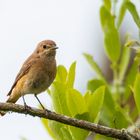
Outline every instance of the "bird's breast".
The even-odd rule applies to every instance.
[[[30,93],[38,94],[44,91],[50,86],[54,79],[56,75],[56,65],[55,63],[53,64],[49,64],[33,65],[35,66],[31,68],[29,72],[26,80],[24,86],[25,84],[25,87],[27,90],[28,91],[27,94]]]

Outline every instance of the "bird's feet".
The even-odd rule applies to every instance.
[[[45,112],[50,113],[51,111],[47,109],[44,109]]]
[[[31,109],[30,105],[29,107],[25,102],[24,104],[24,108],[26,116],[27,114],[29,109]]]

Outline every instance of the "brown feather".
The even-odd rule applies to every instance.
[[[27,74],[30,68],[31,66],[32,68],[32,66],[36,61],[39,57],[37,56],[35,57],[33,53],[25,62],[19,72],[17,76],[16,77],[15,81],[7,95],[8,96],[10,96],[12,92],[12,91],[16,85],[19,80],[26,74]]]

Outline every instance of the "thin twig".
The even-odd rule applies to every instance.
[[[100,134],[105,135],[105,136],[119,139],[124,140],[131,140],[133,139],[130,134],[131,134],[131,133],[124,130],[119,130],[107,127],[97,124],[82,120],[80,120],[66,116],[59,114],[54,113],[56,112],[52,112],[50,111],[46,112],[43,110],[38,109],[36,108],[30,107],[25,109],[25,107],[24,106],[11,103],[0,103],[0,110],[3,111],[10,111],[19,113],[23,114],[27,114],[29,115],[38,117],[52,120],[63,123],[69,125],[77,127],[94,132]],[[140,140],[140,138],[137,138],[137,140]],[[131,135],[135,136],[134,135],[134,134]]]

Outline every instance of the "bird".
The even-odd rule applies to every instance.
[[[22,97],[23,99],[24,104],[25,108],[28,107],[25,101],[24,96],[28,94],[33,94],[36,98],[44,110],[45,109],[44,107],[37,96],[39,94],[46,90],[51,85],[55,78],[57,70],[55,55],[56,57],[56,49],[58,49],[55,42],[51,40],[44,40],[40,42],[39,42],[35,50],[34,51],[27,59],[23,64],[19,72],[16,77],[14,82],[10,90],[7,95],[9,96],[6,102],[9,103],[16,103],[19,98]],[[0,112],[1,117],[2,116],[6,114],[5,112]]]

